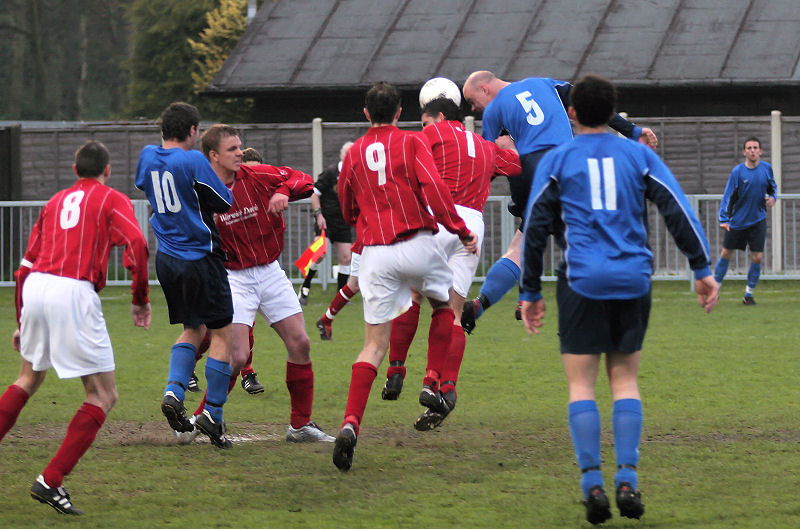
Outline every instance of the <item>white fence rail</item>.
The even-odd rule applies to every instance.
[[[778,214],[770,213],[762,279],[800,279],[800,194],[781,194],[776,206],[779,210]],[[14,286],[13,276],[27,245],[29,234],[45,201],[0,201],[0,286]],[[508,196],[492,196],[487,203],[484,213],[486,232],[479,266],[476,275],[476,281],[483,281],[490,267],[505,251],[516,229],[514,218],[507,213]],[[655,207],[649,207],[650,241],[654,264],[654,280],[689,280],[691,275],[684,257],[676,247]],[[302,277],[293,263],[314,238],[310,201],[304,200],[292,204],[285,215],[287,226],[284,251],[280,258],[281,264],[294,283],[302,282]],[[717,219],[721,195],[689,195],[690,200],[708,236],[713,263],[718,258],[723,238]],[[129,283],[129,273],[122,267],[122,249],[115,249],[109,260],[108,285],[124,285]],[[143,200],[133,200],[137,218],[150,243],[152,264],[156,243],[149,225],[149,204]],[[743,252],[735,252],[727,278],[745,278],[750,258]],[[326,288],[332,281],[335,285],[334,264],[329,253],[320,264],[320,272],[315,281]],[[552,280],[561,254],[550,244],[545,255],[545,280]],[[154,269],[151,265],[151,281],[156,284]]]

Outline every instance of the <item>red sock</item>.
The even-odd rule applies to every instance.
[[[457,381],[465,350],[465,345],[466,341],[463,329],[460,325],[453,325],[450,348],[443,370],[441,377],[442,385],[440,390],[444,393],[455,389],[455,385]]]
[[[206,405],[207,388],[200,403],[198,407],[193,414],[195,416],[201,415]],[[230,394],[236,384],[239,375],[232,375],[229,380],[229,384],[228,386],[227,393]]]
[[[106,415],[100,407],[84,402],[75,414],[68,427],[66,435],[58,451],[42,473],[45,481],[49,487],[60,487],[64,479],[73,469],[79,460],[92,444],[100,428],[105,421]]]
[[[287,361],[286,372],[286,384],[289,391],[291,407],[291,416],[290,421],[292,428],[300,428],[310,421],[312,410],[314,391],[314,375],[311,363],[305,364],[296,364]]]
[[[348,285],[344,285],[338,292],[330,304],[328,309],[322,318],[323,322],[326,324],[330,324],[338,312],[347,305],[355,294]]]
[[[444,366],[446,360],[450,350],[450,344],[452,337],[452,328],[454,324],[455,315],[452,309],[448,307],[444,307],[433,311],[429,333],[426,375],[422,383],[430,386],[434,391],[438,390],[438,386]]]
[[[0,398],[0,442],[7,432],[14,426],[19,414],[29,399],[29,395],[21,387],[11,384]]]
[[[391,365],[394,362],[405,363],[411,345],[418,327],[420,310],[420,305],[416,303],[412,302],[411,307],[403,314],[394,319],[391,324],[390,345],[389,356],[390,366],[387,370],[387,379],[396,373],[401,373],[405,379],[405,366],[402,365],[396,366]]]
[[[373,382],[377,374],[377,368],[371,364],[366,362],[355,362],[352,367],[352,372],[345,414],[345,419],[342,426],[349,422],[353,424],[356,434],[358,435],[361,423]]]
[[[250,327],[249,342],[250,348],[248,358],[244,367],[239,371],[242,377],[251,373],[254,373],[252,366],[254,343],[253,327]]]

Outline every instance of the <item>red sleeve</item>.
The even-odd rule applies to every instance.
[[[341,169],[337,186],[337,190],[344,220],[351,226],[355,226],[358,218],[359,212],[358,207],[355,201],[355,197],[350,180],[352,176],[352,168],[349,155],[352,150],[352,147],[346,156]]]
[[[522,171],[520,159],[517,153],[513,150],[507,149],[503,149],[494,144],[494,169],[496,175],[508,176],[511,177],[520,175]]]
[[[121,194],[115,195],[110,213],[110,223],[109,232],[110,242],[116,246],[124,246],[123,266],[131,272],[132,278],[132,304],[137,305],[143,305],[149,302],[149,284],[148,260],[149,254],[147,242],[138,224],[130,199]]]
[[[450,190],[441,178],[436,168],[430,148],[418,135],[410,136],[415,146],[415,168],[425,205],[429,206],[437,222],[441,224],[449,231],[462,237],[467,235],[469,231],[464,222],[456,211]]]
[[[281,167],[275,167],[282,181],[274,191],[288,196],[290,201],[294,201],[309,197],[313,193],[314,185],[313,177],[301,171],[285,166]]]

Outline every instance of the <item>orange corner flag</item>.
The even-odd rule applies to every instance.
[[[324,255],[327,249],[327,245],[325,235],[325,231],[323,230],[320,236],[315,239],[303,253],[293,264],[298,267],[304,277],[306,277],[311,265]]]

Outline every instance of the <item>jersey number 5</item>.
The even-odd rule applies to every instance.
[[[603,209],[613,211],[617,210],[616,182],[614,160],[612,157],[606,157],[602,159],[602,172],[601,172],[599,160],[595,158],[587,158],[589,174],[592,210],[599,210]],[[605,208],[602,199],[603,193],[605,196]]]
[[[367,165],[369,169],[378,173],[378,185],[384,185],[386,182],[386,155],[384,145],[380,142],[376,142],[369,145],[365,150],[365,154]]]
[[[165,213],[167,210],[173,213],[181,212],[182,206],[175,187],[174,177],[170,171],[165,171],[161,176],[158,171],[151,171],[151,175],[154,195],[156,203],[156,208],[158,213]]]
[[[526,118],[528,123],[533,126],[540,125],[544,120],[544,114],[541,108],[533,98],[531,93],[528,91],[524,91],[515,95],[526,113]]]

